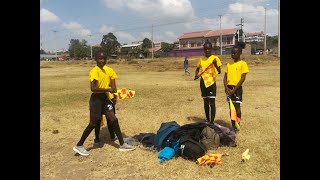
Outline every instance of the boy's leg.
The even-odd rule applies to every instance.
[[[110,136],[110,139],[113,141],[117,140],[114,129],[113,123],[111,123],[111,120],[106,117],[107,123],[108,128]],[[115,109],[115,103],[112,99],[111,102],[112,100],[112,105],[114,114],[116,114]]]
[[[75,147],[74,146],[73,150],[81,155],[86,156],[88,156],[90,153],[85,149],[83,145],[85,141],[91,132],[96,126],[97,125],[93,122],[97,122],[99,120],[96,120],[90,119],[90,122],[83,132],[83,133],[79,141]]]
[[[101,119],[99,119],[95,127],[95,137],[93,145],[96,146],[100,144],[100,136],[99,138],[101,126],[102,116]]]
[[[113,129],[118,138],[120,145],[123,145],[124,142],[121,131],[118,121],[118,120],[113,111],[107,111],[106,116],[108,117],[106,118],[110,120],[111,127],[112,125],[114,129]]]
[[[122,151],[128,151],[135,150],[135,147],[132,146],[124,142],[120,128],[118,120],[113,110],[112,102],[110,100],[108,103],[107,101],[105,108],[104,106],[104,111],[106,115],[106,118],[110,120],[111,124],[111,126],[113,126],[115,134],[117,135],[120,146],[119,150]]]
[[[90,123],[88,125],[83,132],[83,133],[78,143],[77,142],[77,146],[83,146],[84,143],[86,139],[94,128],[95,128],[95,125],[94,125]]]
[[[210,104],[209,100],[211,99],[208,98],[203,98],[204,104],[204,108],[207,121],[210,122]]]
[[[211,117],[210,123],[214,123],[216,111],[215,100],[215,98],[210,98],[210,103]]]
[[[96,124],[95,129],[95,139],[99,140],[100,138],[99,137],[101,125],[102,118],[99,120],[98,121]]]
[[[237,117],[241,119],[241,108],[240,103],[234,103],[234,104],[236,111]],[[240,122],[238,123],[239,125],[240,127]]]
[[[97,96],[97,95],[92,94],[90,98],[89,104],[90,110],[90,122],[86,128],[85,129],[79,141],[75,147],[74,146],[73,150],[82,155],[86,155],[85,156],[89,155],[89,154],[83,146],[84,143],[87,138],[91,132],[97,125],[98,121],[99,123],[101,119],[101,108],[102,102]]]
[[[118,138],[118,139],[120,146],[119,150],[122,151],[130,151],[135,150],[135,147],[132,146],[124,142],[120,128],[118,120],[113,111],[108,111],[106,114],[108,119],[110,119],[110,121]]]
[[[115,139],[115,133],[113,124],[110,119],[107,118],[107,124],[110,136],[111,141],[112,140]]]

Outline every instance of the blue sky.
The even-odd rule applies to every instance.
[[[221,16],[221,29],[236,28],[240,28],[241,18],[243,18],[243,29],[245,33],[257,32],[264,31],[265,11],[267,16],[266,25],[266,34],[273,36],[278,35],[278,4],[279,0],[40,0],[40,47],[46,51],[67,50],[71,39],[86,40],[89,45],[93,45],[100,44],[103,35],[112,32],[116,37],[120,44],[130,44],[134,41],[141,41],[145,38],[151,39],[153,33],[153,40],[158,43],[158,41],[172,43],[185,32],[190,32],[208,30],[220,30],[220,14]]]

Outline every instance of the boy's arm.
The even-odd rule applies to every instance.
[[[115,79],[111,79],[110,84],[111,88],[112,88],[116,91],[113,93],[117,92],[116,84],[116,80]]]
[[[213,61],[214,62],[212,62],[215,67],[218,71],[218,74],[221,74],[221,71],[220,66],[217,66],[217,62],[215,58]]]
[[[235,93],[236,90],[241,86],[242,86],[242,85],[246,78],[246,74],[248,73],[245,73],[241,74],[241,79],[240,80],[232,91],[232,94]]]
[[[200,76],[199,75],[199,71],[200,67],[197,67],[195,72],[195,76],[194,80],[198,79]]]
[[[115,79],[111,79],[110,86],[115,89],[115,91],[113,95],[114,95],[114,98],[112,100],[115,105],[117,102],[117,93],[116,80]]]
[[[112,93],[117,92],[113,90],[116,90],[111,87],[109,88],[99,88],[97,84],[97,80],[94,79],[94,80],[90,82],[90,87],[92,92],[97,93],[111,92]]]
[[[228,91],[227,82],[227,73],[225,73],[224,76],[223,80],[225,91],[226,94],[229,95]]]

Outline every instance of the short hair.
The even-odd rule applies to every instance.
[[[244,49],[246,44],[243,42],[238,42],[237,44],[233,46],[233,48],[237,48],[240,53],[242,53],[242,49]]]
[[[95,56],[95,60],[103,58],[103,59],[107,59],[107,57],[106,53],[102,51],[98,51]]]
[[[211,48],[213,47],[211,42],[207,39],[206,39],[205,43],[202,45],[205,46],[208,44],[209,44]]]

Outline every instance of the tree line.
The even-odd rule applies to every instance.
[[[112,55],[119,56],[127,57],[138,58],[140,54],[146,57],[151,57],[151,52],[147,49],[152,48],[152,42],[149,38],[144,38],[142,42],[141,48],[132,49],[128,48],[121,48],[120,50],[121,45],[118,41],[116,36],[112,32],[102,36],[102,41],[101,39],[100,47],[88,45],[86,40],[82,39],[81,41],[78,39],[71,39],[69,45],[68,52],[70,57],[76,59],[81,59],[87,57],[91,57],[91,52],[94,57],[95,53],[100,50],[104,51],[107,55],[112,56]],[[160,52],[153,54],[157,57],[164,54],[173,50],[175,45],[170,43],[162,42],[161,44],[161,48]],[[278,36],[266,36],[267,38],[266,42],[267,48],[271,49],[278,46]],[[264,49],[264,42],[257,42],[246,42],[251,45],[251,47]],[[40,54],[46,54],[46,52],[42,49],[40,49]]]
[[[91,46],[87,44],[88,42],[82,38],[81,42],[79,39],[71,39],[70,42],[68,50],[69,55],[71,58],[80,59],[87,57],[90,57],[92,52],[93,57],[96,52],[101,50],[105,52],[108,56],[117,55],[115,56],[138,57],[141,53],[144,57],[148,57],[152,56],[148,49],[153,47],[152,46],[152,42],[149,38],[144,38],[142,42],[141,48],[132,49],[126,48],[121,48],[120,50],[121,45],[118,41],[116,36],[112,33],[107,33],[109,34],[103,35],[103,36],[99,47],[95,46]],[[161,46],[161,51],[164,52],[168,52],[174,49],[174,44],[167,43],[163,42]],[[46,52],[42,49],[40,49],[40,54],[45,54]]]

